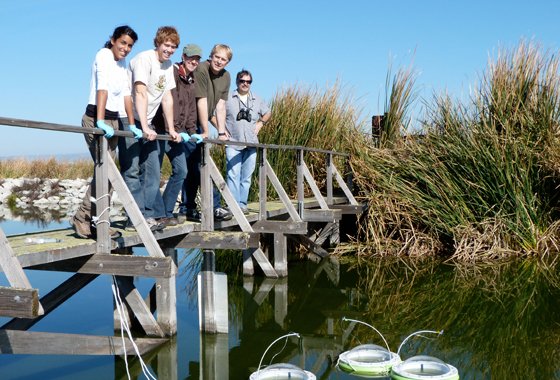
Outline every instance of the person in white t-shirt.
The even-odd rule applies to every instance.
[[[125,58],[131,50],[138,37],[134,30],[127,26],[122,26],[115,29],[110,39],[97,54],[93,63],[92,68],[89,99],[85,114],[82,119],[82,126],[89,128],[102,128],[105,132],[105,136],[108,140],[108,147],[111,158],[115,158],[118,138],[113,136],[115,128],[118,128],[118,112],[123,106],[125,97],[130,103],[130,89]],[[75,215],[70,221],[78,236],[82,238],[92,238],[92,228],[96,225],[92,223],[92,215],[96,214],[95,206],[89,198],[101,196],[96,194],[95,187],[90,184],[82,204]],[[84,136],[93,159],[95,159],[95,136],[89,133]],[[114,238],[120,235],[110,228],[109,233]],[[133,122],[132,110],[129,106],[128,118]],[[109,197],[113,191],[109,182]],[[95,184],[95,175],[91,183]]]
[[[121,173],[148,225],[152,231],[165,228],[165,223],[159,223],[154,219],[153,210],[149,208],[159,189],[160,179],[160,170],[156,138],[157,134],[151,124],[153,118],[161,103],[165,117],[165,122],[169,125],[173,126],[173,99],[170,92],[175,86],[171,57],[180,43],[180,36],[174,27],[166,26],[158,29],[154,41],[155,49],[142,52],[132,59],[129,64],[128,73],[134,109],[134,126],[130,127],[130,121],[125,118],[119,118],[119,127],[123,130],[132,130],[138,137],[142,132],[146,135],[146,139],[121,138],[119,142],[119,160],[121,167]],[[170,127],[170,135],[174,142],[182,142],[182,137]],[[130,231],[135,229],[129,218],[126,229]],[[135,126],[140,126],[141,130]]]

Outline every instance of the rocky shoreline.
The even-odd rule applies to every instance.
[[[70,180],[17,178],[19,179],[0,179],[0,218],[14,220],[27,220],[26,215],[34,214],[38,211],[45,214],[45,220],[50,216],[54,219],[69,219],[74,215],[82,202],[92,178]],[[124,216],[124,209],[117,193],[113,192],[111,203],[111,221]]]

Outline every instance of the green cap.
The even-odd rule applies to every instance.
[[[202,51],[201,47],[195,44],[189,44],[185,46],[183,50],[183,54],[187,56],[187,57],[196,56],[202,57]]]

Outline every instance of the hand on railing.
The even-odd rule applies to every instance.
[[[134,125],[129,125],[129,130],[134,133],[134,138],[136,139],[140,139],[143,137],[143,133],[141,129],[138,128]]]
[[[105,132],[105,137],[110,138],[114,135],[114,129],[106,124],[104,120],[99,120],[98,122],[97,120],[96,126],[101,129]]]
[[[198,134],[189,135],[189,134],[184,132],[179,134],[183,139],[183,143],[186,143],[190,141],[192,137],[196,139],[196,144],[200,144],[203,140],[202,136]]]

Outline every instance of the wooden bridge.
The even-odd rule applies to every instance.
[[[339,242],[339,224],[344,214],[360,214],[363,208],[355,200],[349,187],[333,163],[333,155],[349,157],[342,153],[303,147],[226,142],[226,144],[256,147],[259,153],[259,201],[249,205],[250,215],[244,215],[210,155],[210,144],[224,144],[221,140],[206,139],[202,146],[201,179],[201,223],[187,222],[152,233],[108,152],[103,130],[4,118],[0,118],[0,125],[94,134],[97,142],[95,165],[97,194],[107,194],[110,180],[135,227],[137,232],[124,231],[124,222],[110,225],[123,235],[114,241],[109,238],[109,213],[100,213],[96,240],[78,239],[71,228],[37,232],[41,237],[62,239],[61,243],[34,245],[25,244],[24,239],[35,234],[5,236],[0,228],[0,266],[12,287],[0,287],[0,315],[15,318],[0,328],[0,353],[70,354],[77,351],[82,354],[114,354],[131,353],[131,341],[125,340],[124,346],[120,338],[32,332],[28,329],[99,275],[114,275],[122,298],[132,313],[122,317],[128,320],[136,319],[150,338],[138,338],[134,340],[143,353],[164,342],[164,336],[173,336],[177,329],[176,300],[177,248],[201,249],[204,255],[203,268],[199,275],[199,322],[201,331],[228,333],[227,306],[227,277],[215,271],[215,249],[243,249],[243,274],[249,277],[255,273],[255,261],[268,278],[287,277],[287,237],[295,239],[309,249],[311,258],[322,259],[329,255],[321,246],[328,239],[335,244]],[[297,200],[290,199],[267,159],[268,149],[293,149],[297,151]],[[74,272],[73,276],[48,294],[39,299],[39,290],[32,287],[22,268]],[[327,194],[323,196],[305,162],[306,151],[325,154]],[[233,220],[214,223],[212,206],[212,181],[220,192],[234,216]],[[155,278],[155,284],[145,300],[133,285],[133,276]],[[259,238],[260,234],[273,234],[274,259],[272,264],[260,247]],[[268,180],[277,192],[279,201],[267,201],[267,186]],[[145,246],[149,256],[132,255],[132,246]],[[106,196],[97,200],[97,210],[103,210],[110,206]],[[333,184],[336,180],[344,196],[334,196]],[[304,181],[309,185],[314,197],[304,197]],[[132,132],[115,131],[115,137],[133,137]],[[115,329],[120,331],[120,316],[115,312]],[[309,223],[321,223],[321,228],[311,229]],[[57,341],[56,345],[36,343]],[[157,139],[170,139],[166,135]]]

